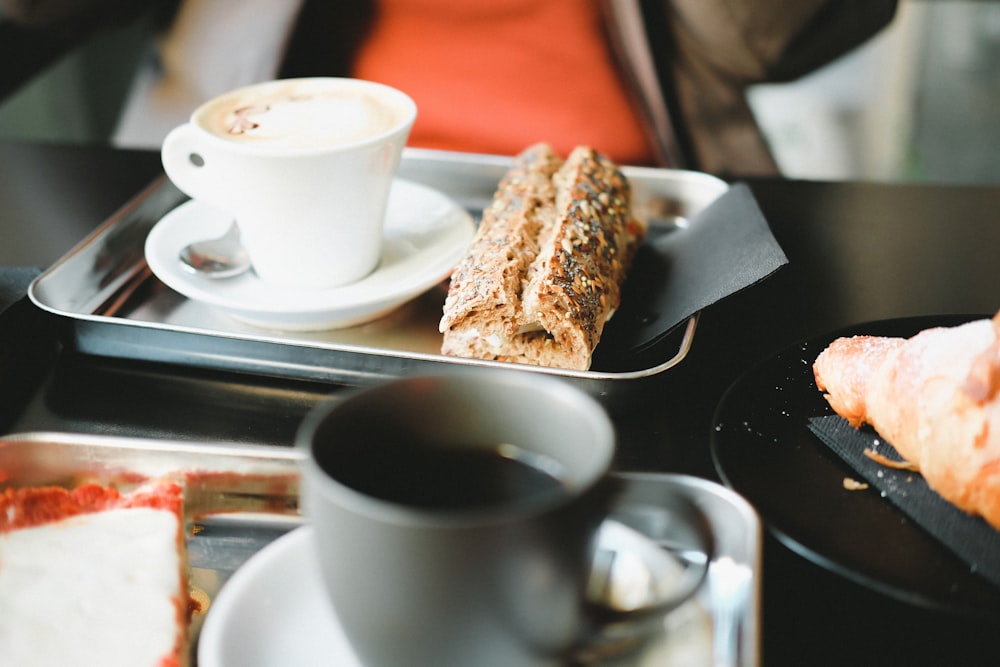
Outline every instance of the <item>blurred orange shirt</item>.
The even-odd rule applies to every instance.
[[[378,0],[379,14],[372,33],[357,57],[354,76],[388,84],[407,92],[418,104],[418,115],[408,145],[458,151],[513,155],[534,142],[546,141],[564,156],[576,145],[585,144],[606,153],[621,164],[651,164],[652,151],[604,40],[599,9],[596,0]]]

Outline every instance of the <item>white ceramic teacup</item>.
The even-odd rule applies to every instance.
[[[174,129],[165,139],[161,152],[164,169],[175,186],[194,199],[211,205],[237,221],[244,245],[260,280],[296,288],[328,288],[355,282],[374,270],[380,258],[384,218],[389,191],[417,110],[413,101],[400,91],[378,83],[353,79],[321,77],[270,81],[230,91],[203,104],[193,112],[188,122]]]
[[[564,382],[528,373],[406,377],[314,409],[300,428],[297,445],[304,450],[302,507],[313,528],[325,585],[347,638],[364,665],[519,667],[562,664],[608,639],[627,644],[661,626],[663,614],[689,597],[700,584],[710,557],[712,535],[703,514],[655,475],[632,477],[611,473],[615,442],[613,426],[598,402]],[[631,527],[645,550],[665,555],[656,545],[669,542],[680,551],[705,555],[669,581],[652,581],[656,594],[624,608],[607,595],[607,556],[597,537],[611,516]],[[634,549],[630,557],[643,558],[643,549]]]

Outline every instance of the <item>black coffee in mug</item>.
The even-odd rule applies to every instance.
[[[317,450],[317,462],[332,478],[362,494],[385,501],[416,508],[435,510],[473,510],[504,505],[513,501],[530,500],[568,493],[562,477],[564,472],[557,461],[510,444],[439,444],[399,433],[389,439],[382,434],[377,439],[363,438],[349,446]]]

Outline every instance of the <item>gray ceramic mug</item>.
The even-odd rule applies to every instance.
[[[365,666],[510,666],[560,664],[610,638],[634,639],[657,625],[654,621],[697,591],[710,559],[711,537],[706,519],[689,501],[655,492],[656,475],[644,475],[641,482],[611,473],[615,447],[614,427],[597,401],[565,382],[533,374],[502,372],[400,379],[324,404],[308,415],[298,433],[298,446],[306,451],[303,473],[303,510],[314,531],[325,585],[350,643]],[[612,513],[650,535],[643,543],[670,542],[677,552],[694,553],[652,599],[626,609],[610,599],[604,586],[610,567],[598,536]]]

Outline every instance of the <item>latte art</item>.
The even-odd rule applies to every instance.
[[[257,90],[255,95],[239,94],[225,97],[202,109],[198,116],[198,122],[205,129],[219,137],[238,142],[267,143],[291,148],[304,147],[322,147],[352,144],[388,132],[405,120],[405,110],[367,92],[349,89],[337,90],[302,90],[303,86],[283,87],[268,91]]]

